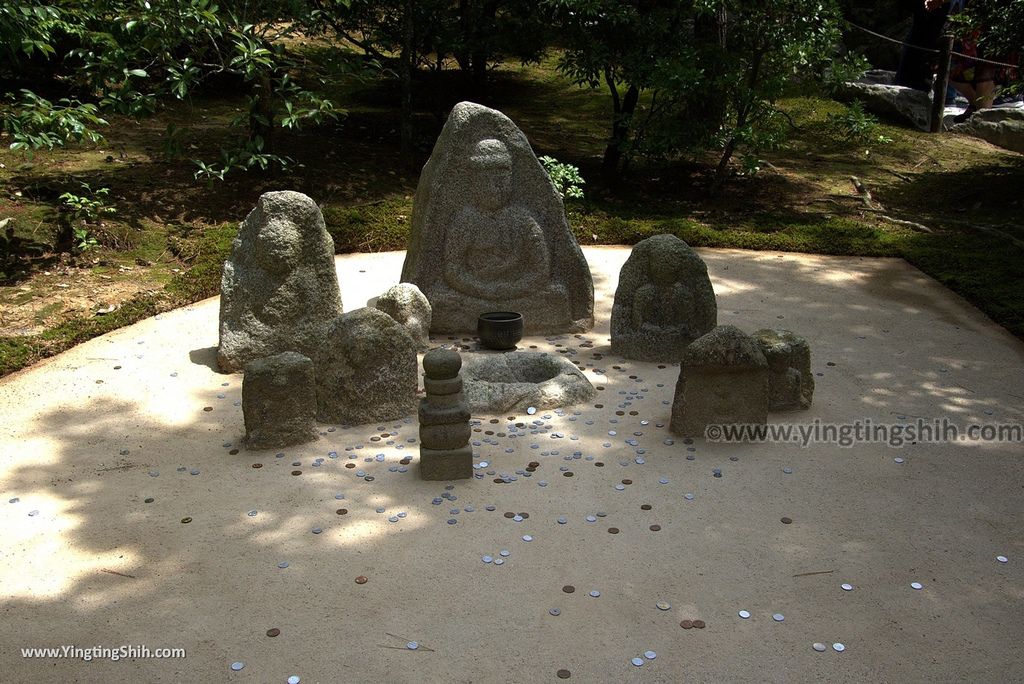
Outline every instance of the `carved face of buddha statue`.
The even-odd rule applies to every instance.
[[[658,251],[651,254],[649,269],[649,274],[654,285],[661,287],[667,287],[679,280],[680,274],[675,255],[670,252],[662,252]]]
[[[255,262],[266,271],[272,273],[286,273],[294,267],[300,258],[302,249],[302,237],[296,225],[292,221],[278,219],[272,230],[261,230],[257,237],[254,250]]]
[[[505,144],[495,138],[480,140],[474,147],[468,162],[471,177],[476,188],[477,207],[487,211],[497,211],[508,205],[511,192],[512,170],[512,158]]]

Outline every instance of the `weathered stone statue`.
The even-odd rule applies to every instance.
[[[422,352],[429,348],[429,330],[431,325],[432,313],[429,302],[417,286],[410,283],[401,283],[390,288],[376,299],[374,306],[387,314],[404,326]]]
[[[611,319],[611,352],[628,358],[646,361],[678,362],[689,344],[715,327],[717,320],[717,307],[714,292],[703,261],[682,239],[666,234],[647,238],[636,245],[621,270],[615,295]]]
[[[334,261],[333,240],[326,230],[321,212],[313,200],[301,193],[283,191],[264,194],[242,224],[223,269],[220,306],[218,364],[225,371],[241,370],[248,361],[288,351],[296,351],[309,357],[322,342],[323,326],[343,311]]]
[[[432,331],[437,333],[474,332],[479,314],[494,311],[516,311],[523,314],[526,335],[585,331],[593,326],[593,286],[589,267],[568,226],[562,200],[535,156],[524,134],[502,113],[473,103],[461,102],[453,110],[422,172],[414,202],[412,234],[401,280],[416,284],[432,305]]]
[[[806,340],[790,331],[784,330],[762,329],[753,334],[767,360],[769,368],[769,410],[807,409],[811,406],[814,389],[814,380],[810,365],[810,350]]]
[[[315,422],[316,406],[314,374],[312,360],[298,353],[290,351],[249,362],[246,366],[242,386],[242,406],[246,433],[245,442],[249,449],[281,448],[314,440],[318,437]]]
[[[462,364],[461,356],[455,351],[447,349],[434,349],[427,353],[423,358],[425,398],[421,399],[419,407],[420,437],[420,475],[423,480],[446,480],[472,478],[472,449],[469,443],[471,433],[469,423],[470,415],[463,393],[463,382],[459,372]]]
[[[416,345],[403,326],[386,314],[374,308],[361,308],[338,317],[327,326],[325,337],[314,358],[316,381],[317,418],[320,422],[356,425],[395,419],[410,415],[415,410],[418,379]]]
[[[677,434],[692,437],[705,437],[705,429],[710,425],[739,424],[763,425],[767,423],[768,399],[768,363],[756,341],[735,327],[726,325],[717,327],[688,346],[683,356],[672,408],[670,429]],[[722,435],[707,435],[719,439]]]

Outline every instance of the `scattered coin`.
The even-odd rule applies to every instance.
[[[685,619],[680,622],[680,627],[687,630],[693,628],[694,625],[692,620]]]
[[[633,657],[630,662],[635,666],[638,667],[643,666],[645,661],[642,658],[638,657]]]
[[[1001,563],[1007,563],[1009,559],[1005,556],[1000,555],[996,557],[996,560]]]
[[[562,592],[570,594],[575,592],[575,587],[571,585],[566,585],[562,587]]]
[[[739,617],[743,619],[749,619],[751,615],[749,611],[745,610],[740,610],[738,613]]]
[[[612,534],[619,534],[620,530],[618,528],[614,527],[610,527],[609,529],[608,527],[608,532]]]
[[[591,590],[588,594],[592,597],[600,597],[601,593],[597,590]]]
[[[657,657],[657,653],[653,650],[649,650],[644,652],[644,657],[648,659],[649,660],[653,660]]]
[[[841,583],[841,588],[845,591],[852,591],[853,589],[854,588],[852,584],[847,583],[843,583],[842,585]]]
[[[650,531],[652,531],[656,532],[661,530],[661,526],[657,524],[654,524],[649,527]]]
[[[785,618],[783,614],[779,613],[777,613],[772,616],[774,621],[780,622],[784,621]]]
[[[780,521],[784,524],[790,524],[793,522],[791,518],[787,517],[782,517]]]
[[[662,601],[656,602],[656,607],[660,610],[665,611],[670,610],[671,606],[668,602]]]
[[[244,667],[244,663],[240,661],[231,664],[230,668],[234,671],[239,671],[243,669]]]
[[[557,608],[552,608],[549,610],[549,614],[553,616],[559,616],[561,611]]]
[[[699,629],[704,629],[706,625],[706,623],[702,620],[698,619],[693,621],[693,627]]]
[[[832,648],[837,652],[841,652],[845,651],[845,645],[840,642],[837,642],[832,644]]]
[[[407,643],[406,648],[409,650],[416,650],[420,647],[419,646],[418,642],[414,641],[411,641]]]
[[[919,590],[923,589],[923,584],[922,584],[918,582],[911,582],[911,587],[916,590]]]
[[[280,629],[276,628],[272,628],[268,630],[267,629],[266,635],[269,637],[277,637],[280,633]]]
[[[358,576],[354,579],[356,583],[361,585],[367,583],[368,579],[366,576]]]
[[[337,509],[336,514],[340,515],[344,515],[348,513],[348,509],[344,508],[341,508]]]
[[[813,650],[819,652],[823,652],[827,650],[827,646],[823,643],[819,642],[815,642],[812,646]]]
[[[567,679],[571,677],[571,672],[566,669],[560,669],[556,672],[556,676],[561,679]]]
[[[192,520],[192,518],[190,517],[186,517],[181,519],[181,523],[186,524],[190,523]]]

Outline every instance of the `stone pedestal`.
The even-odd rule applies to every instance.
[[[738,424],[767,425],[768,397],[768,363],[757,342],[750,336],[732,326],[720,326],[690,344],[683,356],[673,404],[670,428],[678,435],[693,437],[705,437],[706,428],[713,425]]]
[[[423,359],[425,396],[420,402],[418,414],[420,425],[420,478],[426,480],[441,480],[464,479],[472,477],[472,449],[469,444],[470,434],[470,415],[463,392],[463,383],[460,373],[462,362],[460,355],[453,350],[436,349],[427,353]]]
[[[316,401],[313,365],[310,359],[296,352],[285,352],[275,355],[246,363],[242,387],[242,407],[246,432],[245,443],[249,449],[280,448],[315,440],[317,436],[315,421]]]
[[[790,331],[784,330],[763,329],[756,331],[753,335],[765,356],[769,367],[769,410],[776,411],[806,409],[811,406],[814,388],[814,381],[810,365],[810,351],[806,340]]]

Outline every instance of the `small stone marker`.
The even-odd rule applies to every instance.
[[[628,358],[646,361],[679,362],[690,343],[713,329],[717,322],[717,306],[714,292],[704,262],[684,241],[673,235],[656,235],[638,243],[621,269],[611,317],[611,352]]]
[[[425,480],[446,480],[472,478],[473,474],[472,448],[469,444],[471,433],[469,423],[470,415],[463,392],[463,383],[460,373],[462,360],[458,352],[446,349],[434,349],[427,353],[423,358],[425,397],[419,403],[420,477]]]
[[[404,327],[416,343],[420,351],[426,351],[429,347],[429,333],[432,317],[431,307],[429,302],[417,286],[411,283],[401,283],[392,287],[378,297],[374,305],[378,309],[389,315]]]
[[[681,436],[703,437],[708,426],[728,424],[744,424],[763,425],[767,423],[768,399],[768,364],[756,341],[735,327],[726,325],[718,327],[695,341],[688,347],[683,357],[673,403],[670,429]]]
[[[222,274],[219,325],[218,365],[225,371],[239,371],[250,361],[288,351],[296,351],[312,358],[312,353],[324,342],[323,327],[343,311],[334,261],[334,246],[319,208],[311,198],[295,191],[265,192],[241,225]]]
[[[783,410],[806,409],[811,406],[814,389],[814,381],[810,363],[810,351],[806,340],[787,330],[760,329],[753,334],[766,358],[769,368],[769,411]]]
[[[593,326],[594,293],[591,272],[568,224],[562,199],[537,159],[524,133],[503,113],[471,102],[460,102],[453,109],[422,172],[415,196],[410,241],[401,280],[416,284],[431,303],[433,333],[475,333],[479,314],[507,310],[523,314],[526,335],[586,331]]]
[[[310,359],[296,352],[284,352],[276,355],[252,361],[246,365],[242,386],[242,407],[246,432],[245,443],[249,449],[278,448],[317,440],[315,384],[313,364]]]
[[[402,418],[412,413],[416,405],[417,373],[416,345],[403,326],[382,311],[366,307],[341,315],[329,324],[321,346],[314,358],[316,380],[317,420],[321,422],[356,425]]]

